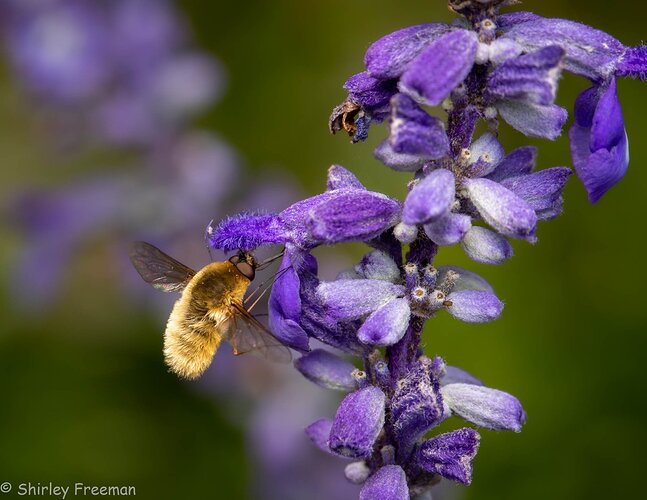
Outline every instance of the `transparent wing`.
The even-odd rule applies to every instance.
[[[151,244],[139,241],[132,244],[129,253],[130,259],[135,268],[143,279],[157,289],[166,292],[182,291],[191,279],[196,273],[195,271],[169,256]]]
[[[276,339],[268,329],[246,310],[242,304],[234,302],[231,308],[231,315],[229,319],[228,331],[229,341],[232,346],[235,355],[239,355],[250,352],[259,354],[263,357],[271,361],[282,363],[289,363],[292,358],[291,351],[277,339]]]

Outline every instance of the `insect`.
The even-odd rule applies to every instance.
[[[166,292],[181,292],[181,296],[175,303],[167,323],[164,338],[164,358],[171,371],[185,379],[197,379],[209,367],[215,354],[223,340],[228,340],[236,355],[250,352],[256,352],[273,361],[290,362],[291,351],[278,341],[247,309],[243,298],[257,271],[279,256],[258,264],[251,253],[241,252],[227,260],[209,264],[197,272],[174,259],[152,245],[144,242],[136,242],[131,245],[130,258],[135,268],[143,279],[157,289]]]

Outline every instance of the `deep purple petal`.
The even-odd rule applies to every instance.
[[[455,431],[437,436],[423,443],[416,453],[415,462],[418,467],[430,473],[439,474],[448,479],[470,485],[472,477],[472,462],[478,450],[480,442],[480,436],[474,429],[464,428]]]
[[[503,303],[492,293],[484,291],[474,290],[465,290],[453,292],[447,296],[447,303],[445,307],[451,315],[458,319],[467,323],[483,323],[496,320],[501,314],[503,310]]]
[[[315,349],[296,360],[294,364],[298,371],[309,380],[322,387],[342,391],[350,391],[356,389],[356,383],[351,374],[355,368],[352,364],[327,351],[320,349]]]
[[[513,256],[513,249],[507,239],[499,234],[479,226],[473,226],[466,234],[461,243],[464,250],[469,257],[476,262],[493,265],[498,265],[502,264],[509,258]]]
[[[571,169],[564,167],[553,167],[555,168],[546,169],[527,175],[509,178],[502,181],[501,184],[525,201],[536,211],[540,211],[548,209],[554,205],[555,201],[560,198],[564,187],[572,173]]]
[[[409,324],[411,313],[408,300],[404,298],[397,298],[388,302],[373,312],[365,321],[358,331],[358,337],[361,342],[371,345],[388,346],[395,344],[403,337]]]
[[[349,99],[357,103],[365,110],[371,113],[387,113],[390,99],[397,93],[397,82],[392,80],[386,81],[374,78],[366,72],[362,72],[351,77],[345,82],[344,87],[349,93]]]
[[[320,299],[333,319],[346,320],[358,319],[374,311],[394,298],[404,295],[404,287],[380,280],[355,279],[353,280],[340,280],[329,282],[322,282],[318,287],[317,292]]]
[[[410,498],[406,475],[403,469],[397,465],[385,465],[368,478],[361,491],[359,497],[360,500],[409,500]]]
[[[533,240],[537,223],[537,218],[533,209],[523,200],[509,190],[497,183],[486,179],[468,179],[464,184],[471,200],[485,221],[503,235],[515,238]]]
[[[327,190],[348,189],[366,189],[363,185],[352,172],[342,166],[334,165],[328,169]]]
[[[617,66],[616,72],[616,76],[638,78],[642,80],[647,80],[647,46],[641,44],[640,46],[628,48]]]
[[[310,243],[319,244],[331,244],[343,242],[369,240],[378,236],[388,228],[396,224],[399,218],[401,208],[398,202],[380,193],[357,189],[341,189],[328,192],[329,196],[320,203],[310,208],[305,216],[305,223],[307,228],[312,236]]]
[[[435,222],[424,225],[425,232],[432,241],[438,245],[447,246],[457,244],[464,236],[471,227],[471,217],[463,214],[450,213]]]
[[[401,91],[409,95],[418,102],[432,106],[438,105],[459,85],[463,82],[471,70],[474,63],[478,46],[478,36],[474,31],[456,30],[441,36],[412,61],[405,72],[401,77],[399,87]]]
[[[427,160],[441,159],[449,153],[449,142],[443,122],[439,119],[431,116],[423,110],[409,97],[403,94],[398,94],[391,99],[392,115],[390,125],[390,142],[394,151],[401,154],[418,155]]]
[[[284,244],[289,241],[289,234],[280,217],[275,214],[242,213],[223,220],[216,227],[210,226],[207,230],[207,238],[212,247],[226,251],[238,250],[251,251],[262,245],[277,244]]]
[[[371,45],[365,54],[365,64],[369,74],[375,78],[386,80],[398,78],[405,70],[408,64],[416,57],[431,43],[450,29],[449,25],[438,23],[406,27],[383,37]]]
[[[339,406],[330,432],[329,443],[330,449],[340,455],[351,458],[362,458],[370,455],[374,444],[384,424],[386,399],[384,393],[378,388],[371,385],[346,396]]]
[[[487,178],[496,182],[500,182],[509,177],[514,177],[531,173],[535,166],[537,153],[537,148],[532,146],[525,146],[512,151],[503,159],[492,173],[487,176]]]
[[[418,438],[445,418],[447,414],[440,391],[440,384],[433,371],[433,361],[422,356],[412,369],[407,373],[406,377],[398,382],[396,389],[391,400],[391,421],[394,434],[400,445],[399,453],[405,458],[409,452],[409,448]]]
[[[441,391],[446,402],[454,413],[468,421],[478,426],[494,430],[509,430],[520,432],[522,425],[525,421],[526,415],[519,401],[513,396],[505,392],[483,386],[461,383],[443,385]]]
[[[519,100],[546,106],[554,103],[558,80],[560,76],[559,65],[565,52],[560,46],[549,46],[531,53],[506,61],[495,69],[488,78],[487,89],[488,98],[494,101],[507,100]]]
[[[602,149],[610,150],[621,142],[625,136],[625,128],[621,105],[617,96],[617,88],[615,79],[613,79],[605,90],[600,94],[599,98],[592,121],[591,142],[590,147],[592,152]]]
[[[568,118],[568,114],[566,110],[556,105],[543,106],[522,101],[501,101],[495,104],[501,116],[507,123],[520,132],[530,137],[536,137],[554,140],[561,135],[563,126]]]
[[[451,171],[444,169],[438,169],[433,171],[414,186],[408,195],[405,201],[402,213],[402,221],[409,225],[421,224],[436,221],[448,213],[455,198],[455,177]]]
[[[585,25],[570,20],[537,18],[531,21],[514,25],[503,35],[514,40],[529,51],[556,44],[566,50],[564,62],[565,69],[576,74],[586,77],[594,81],[608,78],[615,70],[615,66],[625,50],[624,45],[608,34]]]

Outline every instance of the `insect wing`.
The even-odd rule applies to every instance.
[[[272,335],[270,331],[252,315],[246,310],[242,304],[234,302],[230,319],[228,336],[235,355],[238,355],[250,352],[259,354],[268,360],[281,363],[289,363],[292,358],[291,351]]]
[[[195,271],[169,256],[154,246],[144,242],[136,242],[131,245],[129,256],[135,268],[143,279],[157,289],[166,292],[182,291],[191,279],[196,273]]]

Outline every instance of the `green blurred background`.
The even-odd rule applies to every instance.
[[[641,497],[647,443],[644,354],[647,350],[647,311],[645,304],[644,228],[637,210],[647,184],[647,151],[641,147],[647,130],[645,88],[637,81],[618,82],[633,156],[628,176],[595,207],[588,205],[584,190],[574,178],[566,189],[565,215],[540,227],[538,245],[515,244],[516,256],[501,268],[469,263],[459,250],[442,250],[438,262],[463,265],[487,277],[507,306],[501,319],[491,325],[465,326],[443,315],[430,322],[425,336],[426,350],[481,377],[489,385],[515,394],[523,403],[529,419],[521,434],[483,432],[482,447],[476,460],[473,486],[459,489],[464,499],[576,499]],[[225,415],[222,407],[231,405],[167,374],[161,358],[161,319],[129,305],[107,271],[93,268],[94,259],[81,257],[70,271],[51,311],[15,309],[11,284],[3,290],[0,303],[0,481],[135,485],[140,498],[248,498],[248,483],[255,480],[255,469],[246,450],[242,415],[239,423]],[[384,135],[384,128],[374,127],[368,144],[351,145],[345,137],[330,137],[325,126],[330,109],[345,97],[341,86],[346,77],[361,70],[364,49],[379,36],[409,24],[452,19],[442,0],[373,0],[306,2],[284,0],[233,2],[183,0],[179,3],[192,24],[199,45],[220,58],[230,79],[225,97],[198,124],[217,131],[239,150],[254,173],[276,165],[291,171],[309,196],[323,190],[326,168],[335,162],[353,170],[368,187],[402,198],[407,176],[386,170],[372,156],[372,149]],[[0,189],[7,194],[33,182],[54,178],[59,184],[78,167],[53,168],[41,136],[30,125],[26,103],[20,100],[5,66],[0,83]],[[642,42],[647,5],[641,2],[609,2],[598,0],[527,1],[523,7],[543,15],[575,19],[603,29],[630,45]],[[571,164],[565,137],[553,143],[540,140],[539,168]],[[563,79],[559,101],[569,108],[587,82],[568,75]],[[18,237],[3,227],[1,234],[5,275],[9,251],[18,247]],[[501,138],[507,150],[529,143],[518,134],[504,127]],[[362,254],[360,246],[346,248],[353,258]]]

